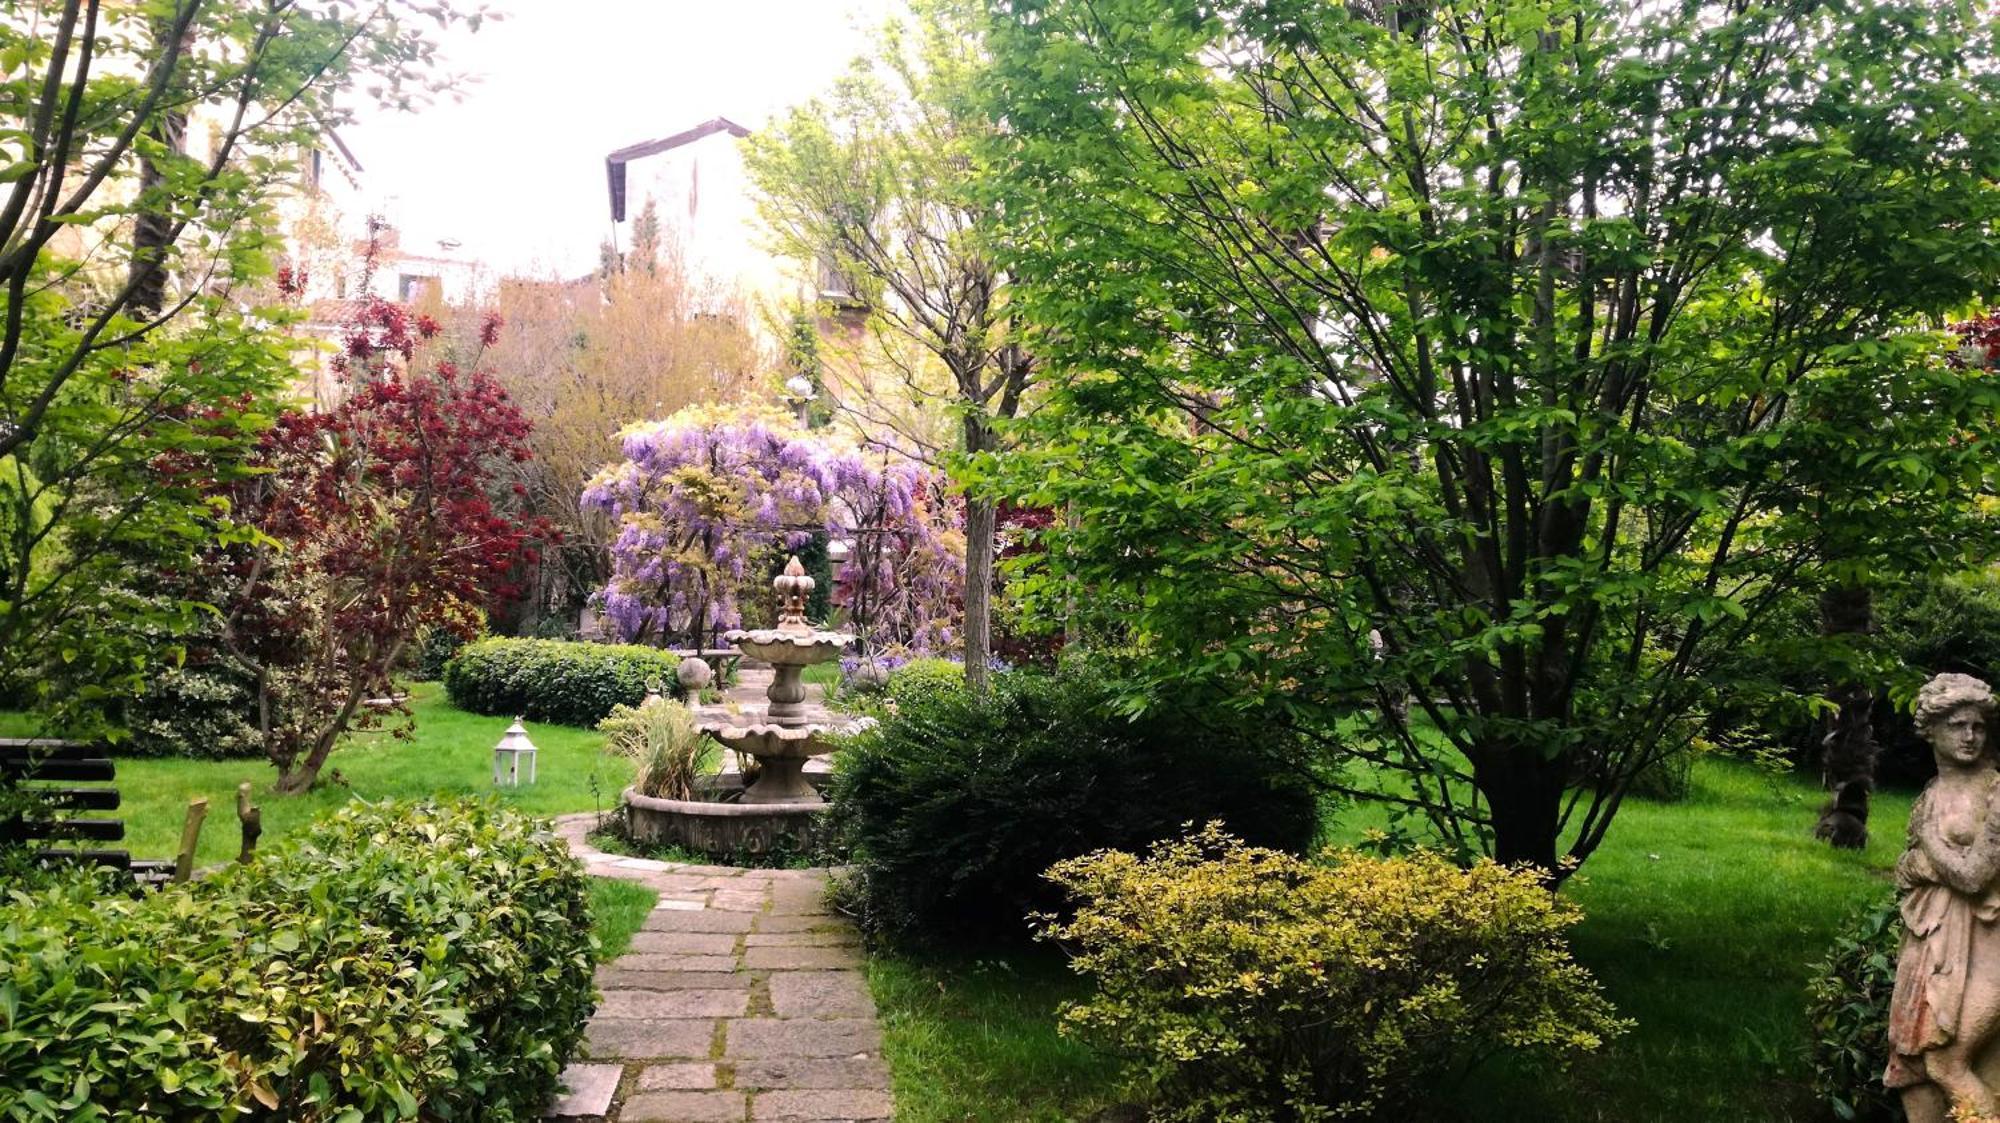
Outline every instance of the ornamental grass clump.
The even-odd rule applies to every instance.
[[[597,727],[607,735],[606,751],[636,760],[634,787],[640,794],[653,798],[681,800],[693,798],[695,782],[711,752],[711,745],[699,730],[688,707],[656,695],[636,707],[619,705]]]
[[[1073,967],[1096,983],[1094,996],[1064,1007],[1062,1029],[1126,1056],[1158,1120],[1314,1121],[1347,1118],[1394,1118],[1425,1105],[1484,1059],[1504,1051],[1556,1065],[1593,1050],[1626,1028],[1588,973],[1571,959],[1564,937],[1581,912],[1549,891],[1535,872],[1482,861],[1464,869],[1428,851],[1390,859],[1332,850],[1321,864],[1242,844],[1213,824],[1190,838],[1158,844],[1147,857],[1107,850],[1057,864],[1048,874],[1079,906],[1069,922],[1045,921],[1043,935],[1074,950]]]

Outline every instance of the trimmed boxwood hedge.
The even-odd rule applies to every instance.
[[[551,1098],[595,1003],[587,880],[563,844],[529,818],[490,802],[354,804],[275,847],[256,862],[198,882],[140,896],[122,894],[88,876],[70,875],[0,900],[0,1120],[237,1119],[325,1123],[387,1119],[534,1120]]]
[[[445,667],[444,682],[451,703],[470,712],[593,728],[618,705],[639,705],[654,683],[667,695],[678,692],[677,656],[649,647],[538,639],[500,638],[479,641],[463,648]]]

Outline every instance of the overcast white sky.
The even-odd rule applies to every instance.
[[[819,92],[843,70],[894,0],[498,0],[505,19],[448,40],[445,68],[477,77],[456,104],[446,100],[413,116],[369,111],[342,135],[364,167],[363,190],[401,228],[405,247],[423,253],[445,237],[462,243],[453,256],[473,258],[502,273],[575,274],[596,266],[598,245],[610,228],[603,157],[615,148],[671,134],[721,115],[755,129],[774,111]]]

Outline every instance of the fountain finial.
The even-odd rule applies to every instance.
[[[773,586],[778,595],[779,603],[778,630],[786,633],[809,634],[815,631],[805,618],[806,603],[816,583],[806,572],[796,555],[792,555],[780,576],[774,579]]]

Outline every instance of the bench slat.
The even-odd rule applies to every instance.
[[[45,849],[36,852],[36,858],[46,862],[58,861],[78,862],[129,871],[135,865],[128,851],[99,849]]]
[[[0,759],[72,759],[89,755],[102,755],[102,746],[88,743],[58,739],[36,738],[0,738]]]
[[[59,820],[15,820],[0,822],[0,840],[9,841],[45,840],[75,838],[99,841],[122,841],[126,832],[123,820],[109,819],[72,818]]]
[[[19,790],[31,793],[40,801],[50,807],[71,810],[117,810],[121,805],[121,794],[118,788],[60,788],[26,787]]]
[[[114,763],[106,758],[34,760],[14,758],[0,758],[0,777],[52,781],[111,781],[115,778]]]

